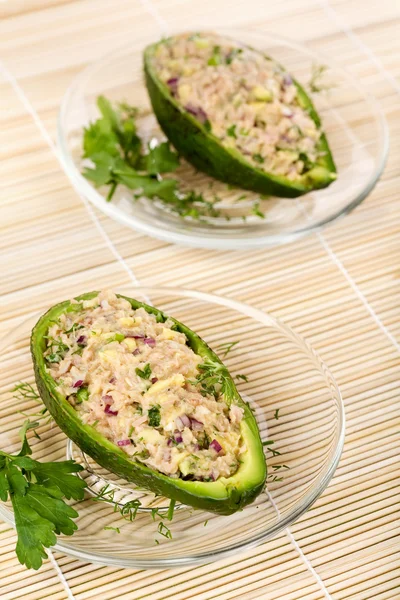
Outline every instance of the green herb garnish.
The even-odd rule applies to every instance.
[[[65,333],[68,334],[76,331],[80,329],[84,328],[84,326],[78,323],[73,323],[73,324],[70,329],[66,330]]]
[[[199,220],[206,216],[211,217],[219,216],[219,211],[199,193],[192,191],[182,192],[177,189],[178,181],[171,178],[162,178],[160,174],[175,172],[180,163],[178,154],[170,146],[168,142],[153,141],[145,148],[137,132],[136,119],[140,110],[123,103],[114,108],[105,97],[99,95],[97,102],[101,117],[84,129],[83,144],[83,158],[90,159],[92,165],[84,167],[82,174],[97,187],[109,186],[106,201],[111,201],[119,185],[124,185],[133,191],[133,200],[143,197],[160,200],[168,209],[182,217],[188,217]],[[207,119],[203,125],[207,131],[211,131],[211,124]],[[77,310],[70,308],[67,312]]]
[[[0,499],[5,502],[10,499],[14,508],[15,524],[18,538],[16,552],[19,562],[30,568],[39,569],[47,555],[45,549],[55,545],[57,540],[56,534],[72,535],[77,528],[73,520],[79,515],[72,507],[65,503],[64,498],[79,500],[84,497],[85,482],[74,475],[83,468],[73,461],[41,463],[29,457],[32,453],[27,437],[27,432],[39,424],[26,420],[20,431],[22,446],[17,456],[0,451]]]
[[[167,514],[167,519],[170,521],[172,521],[174,513],[176,501],[172,499],[171,498]]]
[[[62,358],[61,356],[55,353],[51,353],[45,357],[47,362],[52,363],[57,363],[61,362]]]
[[[80,303],[72,303],[67,307],[65,311],[66,313],[79,312],[83,310],[83,305]]]
[[[230,65],[236,56],[237,56],[243,52],[243,49],[241,48],[233,48],[229,53],[226,58],[226,64]]]
[[[57,340],[52,338],[48,338],[48,346],[51,350],[50,354],[45,356],[46,361],[50,363],[58,363],[62,361],[69,349],[69,347],[61,341],[61,339]]]
[[[146,449],[142,449],[144,450],[136,452],[132,455],[142,460],[145,460],[149,458],[150,454],[148,450]]]
[[[136,499],[128,502],[123,505],[117,503],[114,498],[117,489],[110,488],[110,484],[106,484],[100,491],[98,496],[92,499],[95,502],[101,502],[109,504],[113,506],[114,513],[119,512],[120,514],[125,520],[132,521],[135,519],[138,511],[141,506],[141,503],[139,499]]]
[[[167,141],[159,144],[150,145],[144,154],[142,141],[137,134],[137,128],[135,120],[138,112],[134,107],[129,107],[125,104],[114,109],[109,101],[101,95],[96,101],[102,117],[85,128],[83,141],[84,157],[92,161],[94,167],[85,167],[82,174],[97,186],[110,185],[110,190],[107,196],[107,201],[111,200],[118,186],[122,184],[131,189],[140,190],[142,195],[152,198],[156,196],[162,199],[170,200],[176,187],[176,181],[158,179],[157,174],[174,171],[179,165],[178,154],[171,150]]]
[[[236,129],[236,124],[232,124],[226,131],[227,135],[236,139],[237,139],[237,136],[235,131]]]
[[[229,353],[236,345],[240,343],[239,341],[236,341],[232,342],[228,342],[221,344],[217,347],[218,352],[221,352],[223,358],[225,358]]]
[[[248,382],[249,380],[247,376],[243,374],[237,374],[236,377],[238,380],[242,380],[243,381]]]
[[[172,533],[168,526],[163,522],[161,521],[158,526],[158,532],[165,537],[169,539],[172,539]]]
[[[222,62],[221,50],[220,46],[217,45],[213,47],[213,51],[212,55],[208,60],[207,64],[211,66],[217,66],[221,64]]]
[[[77,404],[81,404],[83,401],[87,401],[89,398],[89,391],[87,387],[80,387],[76,394],[76,402]]]
[[[200,386],[200,392],[204,395],[211,395],[215,397],[224,396],[229,405],[235,394],[235,387],[230,376],[227,368],[222,363],[215,361],[210,358],[206,357],[203,363],[199,364],[198,367],[199,373],[193,383],[194,383]]]
[[[148,380],[150,377],[152,373],[152,371],[149,363],[147,363],[144,367],[143,369],[137,368],[135,370],[136,374],[143,379]]]
[[[265,218],[265,214],[260,210],[260,206],[259,202],[257,202],[253,204],[252,209],[252,213],[257,216],[264,219]]]
[[[159,427],[161,419],[160,409],[159,406],[155,405],[156,406],[151,407],[148,412],[148,417],[149,425],[152,427]]]
[[[331,86],[322,84],[322,79],[324,75],[328,68],[327,65],[323,65],[313,64],[312,69],[311,76],[309,81],[308,86],[311,92],[316,93],[329,89]]]
[[[105,346],[106,345],[112,342],[116,341],[120,343],[121,342],[125,339],[126,336],[124,334],[120,333],[115,333],[105,342]]]

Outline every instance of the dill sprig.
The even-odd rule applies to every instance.
[[[224,358],[225,358],[234,347],[240,343],[239,341],[236,341],[232,342],[228,342],[221,344],[216,348],[219,353],[221,353],[223,359]]]
[[[309,88],[312,93],[319,93],[328,90],[334,86],[333,84],[323,84],[322,81],[324,76],[328,69],[328,65],[320,65],[313,63],[311,70],[311,76],[308,85]]]
[[[119,504],[115,499],[115,494],[117,490],[110,488],[110,484],[106,484],[99,492],[98,496],[92,499],[93,501],[106,503],[112,505],[114,513],[119,513],[123,519],[132,522],[136,518],[138,510],[141,506],[141,501],[138,499],[132,500],[128,502],[123,505]]]
[[[33,400],[41,404],[41,399],[37,391],[33,386],[33,385],[27,382],[21,382],[17,383],[11,391],[15,393],[14,397],[19,400]]]
[[[18,402],[32,400],[38,403],[42,403],[40,396],[32,384],[25,382],[20,382],[15,385],[12,391],[14,393],[14,397]],[[28,418],[35,417],[35,422],[31,422],[29,428],[37,439],[41,439],[36,430],[39,426],[46,425],[53,421],[53,417],[49,413],[47,408],[43,406],[43,408],[33,413],[29,414],[23,411],[18,411],[19,413]]]
[[[280,482],[283,481],[283,477],[279,477],[276,473],[282,470],[290,469],[289,465],[283,464],[278,465],[272,465],[272,473],[267,476],[267,482],[270,483]],[[272,457],[281,456],[281,453],[270,446],[273,446],[275,442],[272,440],[262,441],[262,445],[265,447],[267,451],[271,453]]]
[[[208,357],[206,357],[203,363],[198,364],[198,369],[199,373],[194,382],[196,384],[200,387],[200,392],[203,395],[210,395],[217,398],[222,394],[228,402],[235,396],[235,387],[227,368],[223,364]]]

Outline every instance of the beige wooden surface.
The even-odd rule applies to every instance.
[[[400,599],[400,232],[400,8],[398,0],[246,0],[3,0],[0,4],[0,172],[1,334],[15,325],[28,310],[44,308],[56,301],[95,287],[120,285],[132,281],[151,284],[182,285],[225,295],[253,304],[283,319],[311,342],[329,365],[341,388],[346,405],[347,435],[343,457],[332,483],[310,511],[287,532],[251,551],[210,565],[176,570],[138,571],[94,566],[57,553],[37,574],[20,566],[14,554],[15,532],[0,523],[0,600],[89,600],[167,600],[241,600]],[[125,41],[141,46],[171,27],[196,29],[208,25],[238,25],[269,30],[305,42],[347,66],[382,103],[390,128],[391,146],[387,167],[377,187],[355,212],[322,233],[282,247],[241,253],[188,249],[141,236],[86,207],[70,185],[57,160],[53,144],[59,102],[72,79],[83,66]]]

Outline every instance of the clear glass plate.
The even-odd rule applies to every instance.
[[[224,359],[232,374],[246,374],[248,382],[237,379],[239,391],[254,408],[263,441],[274,440],[265,450],[269,473],[267,488],[252,505],[231,516],[221,516],[177,505],[172,522],[165,521],[172,533],[172,540],[157,533],[160,520],[158,515],[153,522],[151,509],[157,507],[164,517],[170,501],[140,490],[102,469],[70,442],[55,424],[44,424],[37,429],[41,439],[30,436],[34,458],[44,461],[64,460],[66,456],[74,458],[85,466],[83,474],[89,489],[84,501],[71,502],[79,513],[78,530],[72,537],[60,536],[56,549],[81,559],[103,564],[139,568],[183,566],[208,562],[253,547],[270,538],[299,518],[323,492],[335,472],[344,443],[344,413],[340,393],[328,369],[307,343],[289,328],[263,312],[230,299],[189,290],[161,288],[135,288],[131,286],[120,291],[132,297],[148,301],[180,320],[196,331],[215,349],[222,343],[239,341]],[[39,409],[36,401],[16,398],[11,390],[18,381],[34,382],[29,345],[30,332],[40,315],[35,314],[4,336],[0,346],[0,399],[2,410],[0,425],[0,448],[6,452],[15,453],[20,446],[18,431],[25,418],[20,412],[32,415]],[[139,498],[142,504],[134,521],[126,520],[108,504],[93,501],[93,497],[108,483],[121,507],[129,501]],[[13,514],[9,503],[0,503],[0,517],[13,525]],[[280,453],[274,456],[268,447]],[[114,530],[105,527],[119,528],[120,533]]]
[[[170,242],[199,247],[222,249],[239,249],[263,247],[293,240],[321,227],[350,212],[366,197],[376,183],[383,169],[388,149],[388,134],[384,117],[378,103],[365,92],[352,75],[319,54],[315,54],[303,46],[270,33],[224,29],[218,31],[266,52],[282,64],[306,87],[317,65],[327,65],[321,84],[330,88],[311,95],[322,120],[338,170],[338,179],[326,189],[310,193],[297,199],[271,198],[262,201],[255,193],[232,189],[196,171],[186,163],[177,174],[183,188],[196,190],[212,201],[215,194],[222,200],[217,204],[222,216],[201,222],[188,217],[182,218],[168,211],[162,203],[144,198],[132,201],[132,191],[120,187],[112,202],[105,202],[107,190],[97,190],[80,174],[81,168],[82,128],[98,117],[96,99],[101,93],[113,101],[126,101],[143,109],[143,116],[139,120],[139,129],[144,138],[165,139],[152,112],[142,74],[142,53],[126,45],[87,67],[73,82],[62,102],[58,125],[58,139],[64,168],[76,190],[107,215],[128,226],[141,232]],[[252,207],[257,206],[265,215],[264,220],[252,212]]]

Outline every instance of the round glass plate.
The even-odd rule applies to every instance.
[[[365,92],[352,75],[319,54],[315,54],[303,46],[270,33],[225,29],[217,31],[264,51],[286,67],[305,87],[322,63],[326,68],[314,84],[314,88],[323,88],[319,93],[310,93],[322,120],[338,170],[338,179],[326,189],[310,193],[297,199],[274,198],[260,199],[255,193],[231,188],[194,170],[186,163],[174,174],[180,182],[180,188],[194,190],[211,202],[218,198],[217,206],[220,216],[202,221],[188,217],[183,218],[169,211],[162,203],[144,198],[134,201],[132,191],[119,187],[111,203],[106,201],[107,189],[96,190],[80,173],[82,166],[82,129],[98,117],[96,99],[101,93],[114,102],[124,101],[141,108],[141,116],[138,120],[138,129],[144,139],[165,139],[152,112],[142,73],[142,52],[129,46],[124,46],[89,66],[73,82],[62,102],[58,124],[58,140],[64,168],[76,190],[107,215],[128,226],[141,232],[170,242],[199,247],[222,249],[239,249],[263,247],[293,240],[321,227],[350,212],[366,197],[376,183],[384,167],[388,146],[388,134],[384,117],[378,103]],[[256,215],[261,210],[265,218]]]
[[[267,491],[262,492],[253,504],[230,516],[221,516],[177,505],[172,522],[165,519],[169,500],[152,496],[102,469],[70,442],[54,423],[43,423],[38,429],[40,440],[29,434],[34,458],[43,461],[65,460],[66,456],[74,458],[86,467],[82,474],[89,487],[84,501],[71,502],[79,513],[77,523],[79,528],[72,537],[60,536],[56,548],[80,559],[103,564],[139,568],[183,566],[208,562],[253,547],[270,538],[299,518],[323,492],[335,472],[344,443],[344,413],[340,393],[328,369],[307,343],[288,327],[261,311],[233,300],[190,290],[130,287],[119,291],[136,298],[148,301],[186,324],[197,332],[216,350],[223,344],[239,341],[224,358],[224,351],[218,351],[233,375],[244,375],[249,379],[236,378],[239,391],[254,409],[263,441],[272,440],[274,444],[265,447],[268,475]],[[34,383],[29,344],[30,333],[39,316],[35,314],[4,336],[0,346],[0,399],[2,410],[0,425],[0,448],[11,454],[20,448],[18,432],[25,418],[20,411],[30,416],[38,411],[38,403],[12,393],[13,387],[19,381]],[[122,510],[126,504],[139,499],[141,503],[135,519],[130,522],[128,510],[125,518],[108,503],[92,500],[107,485],[107,491]],[[9,504],[0,503],[0,517],[13,525],[13,514]],[[172,539],[165,537],[157,531],[163,521],[171,531]]]

